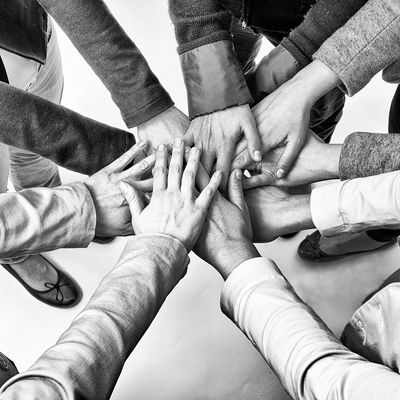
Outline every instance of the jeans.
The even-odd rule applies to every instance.
[[[8,175],[9,171],[8,162],[9,161],[11,180],[16,191],[33,187],[54,187],[60,185],[61,183],[57,165],[53,162],[31,152],[2,144],[0,144],[0,193],[6,192]],[[36,95],[53,102],[59,104],[61,100],[63,88],[63,74],[60,54],[57,41],[56,32],[49,23],[48,38],[47,60],[45,65],[41,65],[34,80],[28,87],[27,92]]]

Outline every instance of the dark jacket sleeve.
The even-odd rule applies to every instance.
[[[252,99],[243,74],[236,57],[231,39],[230,28],[232,17],[228,11],[222,9],[218,0],[195,1],[191,0],[169,0],[169,8],[178,44],[178,50],[188,96],[189,117],[192,119],[196,117],[239,105],[252,103]]]
[[[339,175],[342,180],[371,176],[400,170],[400,134],[383,134],[356,132],[347,137],[342,147],[339,165]]]
[[[300,25],[291,32],[289,36],[282,41],[282,45],[290,52],[303,67],[309,64],[312,60],[312,56],[319,48],[335,31],[343,26],[368,0],[318,0],[315,5],[311,7],[304,20]]]
[[[51,160],[63,167],[81,173],[90,175],[109,164],[131,147],[135,142],[134,136],[128,132],[108,126],[85,117],[64,107],[60,106],[36,96],[15,88],[7,84],[0,82],[0,142],[33,152]]]
[[[115,103],[119,108],[126,125],[130,128],[145,122],[156,116],[172,106],[173,102],[156,77],[152,72],[141,52],[129,38],[102,0],[92,0],[88,1],[76,0],[37,0],[57,22],[110,92]]]

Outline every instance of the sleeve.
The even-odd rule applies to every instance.
[[[396,134],[382,134],[374,133],[356,132],[347,136],[342,146],[339,163],[339,175],[342,180],[364,177],[400,170],[400,135]]]
[[[108,9],[103,0],[84,1],[80,0],[37,0],[57,22],[110,92],[115,103],[119,108],[126,125],[131,128],[147,121],[173,106],[173,102],[152,71],[140,51],[127,35]]]
[[[400,52],[400,43],[398,33],[400,29],[400,2],[391,0],[370,0],[346,24],[329,38],[314,55],[314,58],[324,63],[339,76],[348,95],[353,95],[362,89],[378,72],[391,65],[398,59]]]
[[[189,115],[191,119],[235,106],[252,103],[253,101],[246,83],[244,75],[236,57],[230,32],[232,17],[228,11],[222,9],[218,0],[195,1],[189,0],[169,0],[169,8],[178,44],[178,50],[188,98]]]
[[[77,183],[55,188],[38,188],[22,190],[16,193],[6,193],[0,195],[0,258],[4,258],[24,256],[65,247],[87,247],[94,236],[96,221],[96,211],[91,196],[83,183]]]
[[[0,142],[33,152],[51,160],[61,166],[79,173],[91,175],[112,162],[135,144],[135,137],[130,133],[102,124],[56,104],[8,85],[0,81]]]
[[[85,308],[74,320],[71,325],[54,346],[45,352],[27,372],[18,375],[7,382],[1,389],[0,400],[12,399],[14,394],[25,388],[28,394],[24,399],[49,398],[40,394],[44,384],[48,388],[52,382],[56,389],[57,397],[53,393],[52,399],[72,400],[77,399],[93,399],[100,400],[109,398],[113,390],[126,359],[130,354],[151,323],[167,296],[185,274],[189,260],[186,250],[180,241],[164,235],[139,235],[129,241],[116,266],[104,279]]]
[[[267,259],[257,258],[245,262],[234,271],[224,285],[221,300],[223,310],[246,335],[262,355],[279,378],[283,386],[294,399],[332,400],[353,399],[374,400],[378,399],[385,400],[393,399],[400,396],[400,376],[387,367],[372,363],[349,350],[340,343],[316,314],[299,298],[273,262]]]
[[[323,236],[329,237],[345,233],[356,233],[379,227],[379,228],[400,229],[400,202],[399,198],[400,188],[400,171],[375,176],[355,179],[336,183],[313,189],[311,196],[310,206],[313,223]]]
[[[312,60],[312,56],[320,47],[335,31],[343,26],[368,0],[318,0],[315,5],[311,7],[303,22],[291,32],[287,38],[283,39],[282,44],[303,67],[309,64]]]

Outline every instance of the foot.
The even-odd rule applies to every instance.
[[[305,238],[298,247],[298,254],[303,260],[316,262],[327,261],[341,258],[348,255],[372,251],[381,250],[395,243],[397,241],[397,237],[387,242],[379,242],[369,237],[367,233],[353,234],[344,234],[329,238],[322,237],[318,230]]]
[[[49,305],[57,307],[70,307],[76,305],[80,299],[80,291],[79,287],[71,278],[51,264],[51,263],[40,255],[34,255],[21,262],[10,264],[2,264],[4,268],[14,276],[28,291],[32,295],[39,300]]]

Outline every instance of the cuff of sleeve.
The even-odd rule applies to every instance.
[[[340,195],[345,182],[338,182],[336,183],[313,189],[310,202],[311,214],[313,223],[323,236],[333,236],[343,231],[343,222],[339,207]]]
[[[188,96],[189,118],[193,119],[197,117],[226,109],[232,107],[252,103],[253,99],[247,86],[244,75],[236,58],[232,42],[229,40],[222,40],[193,49],[180,55],[181,64]]]
[[[226,315],[237,323],[239,319],[239,313],[241,303],[244,302],[247,296],[254,287],[268,280],[279,279],[284,279],[276,264],[270,259],[262,257],[254,258],[246,261],[236,268],[228,278],[224,284],[221,296],[221,308],[225,315]]]
[[[128,128],[132,128],[146,122],[160,114],[175,105],[174,103],[168,94],[160,85],[158,96],[157,98],[145,106],[138,110],[135,110],[135,112],[121,115],[125,123]]]
[[[281,45],[295,58],[302,68],[306,67],[306,66],[312,62],[312,59],[309,59],[288,37],[282,40]]]

